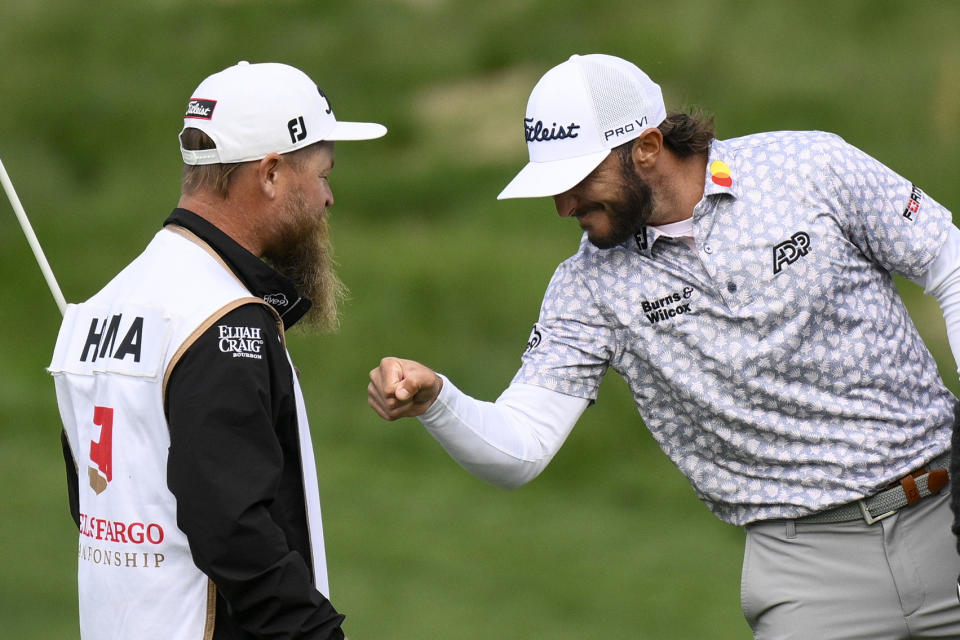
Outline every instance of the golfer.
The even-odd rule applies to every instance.
[[[79,609],[81,637],[85,640],[145,639],[214,640],[268,638],[343,639],[342,616],[330,603],[315,462],[303,399],[284,341],[285,331],[299,322],[330,328],[335,324],[343,286],[333,270],[326,216],[334,201],[328,180],[334,165],[334,140],[377,138],[387,131],[380,124],[337,121],[323,92],[300,70],[280,63],[240,63],[205,78],[188,100],[180,140],[184,164],[180,202],[142,254],[86,303],[68,306],[51,363],[63,424],[71,509],[79,527]]]
[[[892,274],[902,274],[941,302],[955,356],[960,345],[960,236],[949,211],[916,185],[831,133],[782,131],[717,141],[711,120],[697,114],[667,114],[659,87],[633,63],[608,55],[576,55],[548,71],[533,88],[524,121],[530,160],[499,198],[552,197],[560,217],[576,220],[584,234],[578,252],[560,264],[548,286],[519,370],[510,385],[494,403],[473,400],[442,375],[414,361],[386,357],[371,374],[368,402],[386,420],[416,415],[444,448],[470,472],[503,488],[523,485],[543,470],[593,400],[609,367],[627,380],[643,422],[707,507],[723,521],[747,529],[742,582],[742,609],[757,639],[905,639],[960,637],[959,561],[952,532],[948,472],[957,399],[947,390],[898,293]]]

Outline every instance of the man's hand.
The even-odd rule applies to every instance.
[[[370,383],[368,387],[368,403],[378,415],[387,420],[393,420],[403,417],[412,417],[421,415],[434,403],[442,387],[442,379],[431,369],[415,361],[388,357],[382,360],[379,367],[370,372]]]

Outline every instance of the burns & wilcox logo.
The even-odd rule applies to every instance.
[[[773,247],[773,273],[776,275],[786,266],[795,262],[808,253],[810,249],[811,241],[809,235],[805,232],[796,232],[789,239],[778,244]]]
[[[655,324],[661,321],[673,318],[683,314],[691,313],[690,302],[686,302],[692,297],[694,290],[692,287],[685,287],[679,292],[674,292],[664,297],[652,300],[645,300],[641,302],[641,307],[648,320],[651,324]]]

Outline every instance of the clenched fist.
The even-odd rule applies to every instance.
[[[388,357],[382,360],[379,366],[370,372],[370,382],[368,386],[368,403],[378,415],[387,420],[393,420],[404,417],[414,417],[423,414],[435,401],[442,387],[442,379],[431,369],[415,361]]]

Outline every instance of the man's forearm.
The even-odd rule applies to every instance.
[[[445,377],[438,399],[419,420],[453,458],[474,475],[501,488],[515,488],[535,478],[547,465],[557,452],[588,405],[588,401],[530,385],[512,384],[494,403],[479,401],[463,393]]]

